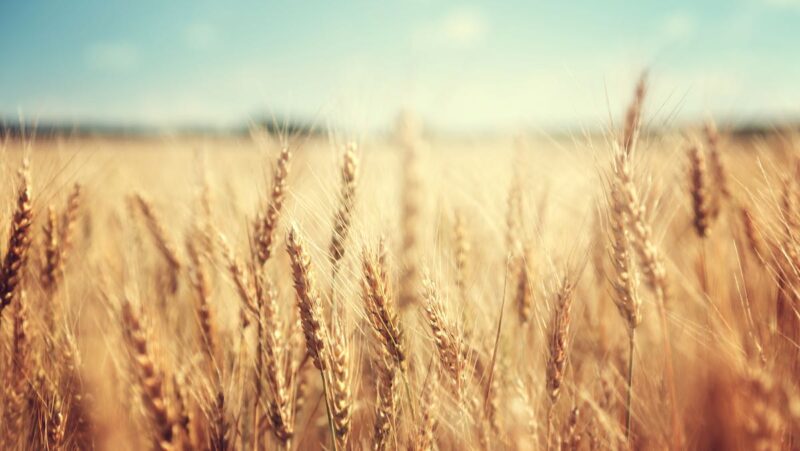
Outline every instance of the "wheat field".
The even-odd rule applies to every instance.
[[[762,137],[737,137],[709,122],[667,132],[648,127],[649,103],[643,79],[605,132],[556,138],[533,136],[464,140],[428,137],[409,116],[399,121],[392,136],[352,139],[345,134],[302,136],[254,131],[249,137],[97,138],[6,137],[2,145],[4,242],[0,279],[0,358],[3,381],[0,427],[3,449],[393,450],[796,449],[800,446],[800,393],[797,386],[800,282],[800,160],[792,133],[778,131]]]

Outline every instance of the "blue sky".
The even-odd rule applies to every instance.
[[[609,109],[616,114],[629,97],[634,80],[642,67],[649,67],[653,89],[648,107],[658,121],[688,120],[709,114],[734,120],[800,117],[800,0],[673,1],[669,2],[569,1],[452,2],[432,0],[380,1],[243,1],[209,2],[181,0],[125,2],[124,1],[0,1],[0,116],[71,122],[94,121],[110,123],[166,126],[196,124],[220,126],[239,124],[263,114],[292,115],[344,127],[375,128],[387,126],[400,108],[416,110],[426,121],[443,128],[470,130],[498,128],[607,125]]]

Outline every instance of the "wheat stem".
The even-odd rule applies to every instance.
[[[332,446],[334,451],[338,450],[337,443],[336,434],[334,426],[334,422],[333,417],[329,396],[329,388],[327,380],[326,373],[323,369],[320,369],[321,378],[322,378],[323,391],[323,395],[325,399],[326,411],[329,428],[329,431],[331,435]]]
[[[631,418],[631,406],[633,391],[634,354],[635,348],[635,328],[631,328],[629,335],[630,340],[629,343],[629,353],[627,377],[627,387],[626,410],[626,428],[625,433],[626,441],[630,444]]]

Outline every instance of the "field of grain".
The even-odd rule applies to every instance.
[[[796,449],[800,444],[800,393],[798,389],[800,270],[800,158],[790,132],[759,138],[734,138],[711,122],[671,133],[645,127],[649,105],[642,82],[606,133],[554,138],[534,136],[465,140],[429,138],[409,117],[399,121],[393,136],[371,138],[282,136],[256,132],[246,138],[7,138],[2,145],[2,216],[6,228],[0,277],[0,367],[3,380],[0,426],[3,449],[393,450]]]

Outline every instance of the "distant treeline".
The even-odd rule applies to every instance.
[[[267,120],[252,122],[248,125],[236,127],[179,126],[169,127],[157,127],[141,125],[122,125],[85,123],[73,124],[50,122],[27,122],[0,120],[0,137],[30,137],[34,136],[38,138],[61,137],[142,137],[157,136],[165,134],[195,136],[209,135],[220,136],[241,136],[249,134],[253,128],[273,134],[295,136],[317,135],[321,133],[321,129],[303,121],[293,120]]]
[[[85,123],[73,124],[50,122],[25,122],[4,120],[0,119],[0,137],[35,137],[39,138],[68,137],[151,137],[164,135],[209,136],[247,136],[253,129],[262,130],[274,135],[291,136],[315,136],[324,134],[327,128],[310,122],[298,120],[274,119],[255,121],[247,125],[235,127],[184,126],[164,127],[157,127],[141,125],[122,125]],[[720,128],[735,138],[744,139],[771,136],[785,132],[800,130],[800,123],[760,123],[752,122]],[[551,130],[550,135],[555,138],[559,136],[575,136],[569,129]],[[435,130],[427,130],[433,136],[438,136]]]

